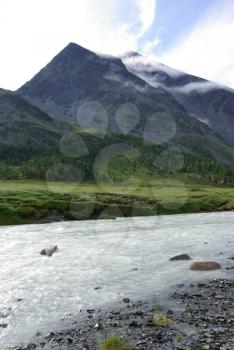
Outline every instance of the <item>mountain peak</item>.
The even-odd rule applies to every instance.
[[[132,58],[142,57],[142,55],[137,52],[133,51],[128,51],[124,53],[120,56],[121,59],[125,59]]]
[[[74,42],[70,42],[64,49],[65,50],[69,50],[84,51],[89,51],[89,50],[78,44]]]
[[[58,53],[57,57],[65,56],[66,58],[69,56],[71,58],[77,59],[91,55],[95,55],[93,52],[73,42],[70,42],[63,50]]]

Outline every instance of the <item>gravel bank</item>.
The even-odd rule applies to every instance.
[[[156,298],[150,301],[140,301],[134,302],[126,298],[109,310],[82,310],[82,321],[74,321],[74,326],[70,329],[50,333],[43,339],[38,332],[34,342],[25,347],[14,347],[18,350],[31,349],[52,349],[85,350],[98,349],[101,343],[107,336],[115,334],[119,335],[136,350],[162,349],[209,350],[234,350],[234,279],[215,279],[210,281],[187,285],[178,285],[173,293],[162,299]]]

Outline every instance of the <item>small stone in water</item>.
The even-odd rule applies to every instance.
[[[170,261],[174,261],[185,260],[191,260],[191,257],[187,254],[183,254],[175,256],[171,258],[170,257]]]
[[[0,323],[0,328],[7,328],[8,324],[4,323],[2,323],[1,325]]]
[[[123,298],[122,301],[124,303],[130,303],[130,299],[128,298]]]
[[[137,321],[134,320],[129,323],[129,327],[137,327],[138,325]]]
[[[94,328],[98,330],[103,329],[102,325],[100,323],[96,323],[94,327]]]

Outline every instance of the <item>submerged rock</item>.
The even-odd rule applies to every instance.
[[[138,322],[134,320],[133,320],[129,322],[129,328],[136,327],[138,327]]]
[[[40,253],[42,255],[46,255],[46,256],[50,257],[56,252],[58,248],[57,246],[52,246],[54,247],[46,248],[42,249]]]
[[[7,328],[8,326],[8,324],[6,323],[1,323],[0,326],[0,328]]]
[[[185,260],[191,260],[191,257],[187,254],[182,254],[175,256],[171,258],[170,257],[170,261],[174,261]]]
[[[130,303],[130,299],[128,298],[124,298],[123,297],[122,302],[126,304],[129,303]]]
[[[191,270],[200,271],[206,271],[217,270],[222,268],[220,264],[216,262],[212,261],[201,261],[199,262],[193,262],[190,267]]]

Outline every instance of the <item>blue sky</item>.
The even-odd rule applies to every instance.
[[[152,53],[156,56],[158,60],[180,70],[229,86],[234,88],[234,0],[158,0],[155,19],[148,34],[152,36],[155,32],[159,34],[160,43],[152,48]],[[164,26],[164,32],[159,30]]]
[[[124,52],[130,50],[138,51],[161,62],[177,69],[234,87],[234,0],[33,0],[0,0],[0,45],[1,49],[0,62],[0,87],[14,90],[31,78],[71,41],[75,42],[93,51],[119,55]]]
[[[178,37],[182,37],[185,33],[192,29],[194,25],[203,14],[211,7],[213,7],[215,2],[217,3],[217,0],[157,0],[157,4],[156,17],[152,26],[152,27],[147,35],[147,39],[153,39],[156,33],[161,37],[161,42],[160,46],[157,50],[163,51],[169,48]]]

